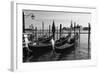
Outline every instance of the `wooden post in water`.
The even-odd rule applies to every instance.
[[[73,25],[71,20],[70,32],[71,36],[72,35],[72,31]]]
[[[35,36],[34,31],[34,25],[32,28],[32,43],[34,40],[34,34]]]
[[[32,28],[32,32],[34,35],[34,25]]]
[[[76,22],[74,22],[74,36],[75,34]]]
[[[37,27],[37,39],[38,41],[39,30]]]
[[[74,47],[75,51],[74,49],[74,57],[76,60],[76,38],[73,39],[75,40],[74,45],[75,43]],[[76,26],[76,22],[74,22],[74,36],[75,38],[75,32]]]
[[[88,58],[90,58],[90,29],[91,31],[90,23],[88,23]]]
[[[58,25],[57,27],[57,41],[58,39]]]
[[[42,22],[42,35],[44,35],[44,22]]]
[[[51,26],[49,24],[49,38],[50,36],[50,30]]]
[[[34,38],[34,28],[33,24],[30,24],[29,27],[32,33],[31,35],[30,33],[30,39],[32,42],[33,44]]]
[[[80,52],[80,26],[79,28],[79,54]]]
[[[37,40],[37,27],[35,27],[35,32],[36,42]]]
[[[23,33],[25,33],[25,17],[24,12],[22,12],[23,18]]]
[[[60,24],[60,29],[59,33],[60,31],[59,35],[60,34],[59,38],[61,38],[62,32],[62,24]]]
[[[33,36],[34,34],[34,28],[33,24],[31,24],[32,34]]]
[[[40,30],[40,37],[41,35],[41,28]]]
[[[53,19],[52,29],[52,33],[54,41],[55,39],[55,35],[56,29],[54,20]]]

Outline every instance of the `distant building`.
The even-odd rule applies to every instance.
[[[90,29],[88,28],[90,27],[83,27],[83,31],[84,29],[85,31]]]

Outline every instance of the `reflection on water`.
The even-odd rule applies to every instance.
[[[80,37],[80,48],[84,48],[82,49],[88,50],[88,34],[81,34]]]

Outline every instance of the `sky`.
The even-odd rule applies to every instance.
[[[25,15],[25,28],[29,28],[29,24],[30,26],[32,23],[33,26],[39,28],[37,29],[42,29],[42,22],[44,22],[44,29],[49,29],[49,25],[52,25],[54,19],[55,24],[56,28],[58,25],[58,29],[61,23],[63,27],[69,27],[71,25],[71,21],[72,21],[73,25],[75,21],[77,25],[78,24],[84,27],[88,26],[88,23],[91,23],[91,13],[76,12],[68,12],[54,11],[47,11],[33,10],[23,10],[23,11]],[[35,17],[34,18],[33,20],[31,17],[32,13]]]

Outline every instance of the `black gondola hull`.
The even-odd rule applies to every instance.
[[[68,54],[74,50],[75,50],[75,44],[70,44],[70,46],[67,46],[63,48],[59,48],[55,47],[55,52],[58,53],[64,53]]]
[[[52,45],[41,46],[37,45],[38,46],[29,45],[29,48],[32,52],[33,56],[37,57],[47,53],[51,51],[52,49]]]

